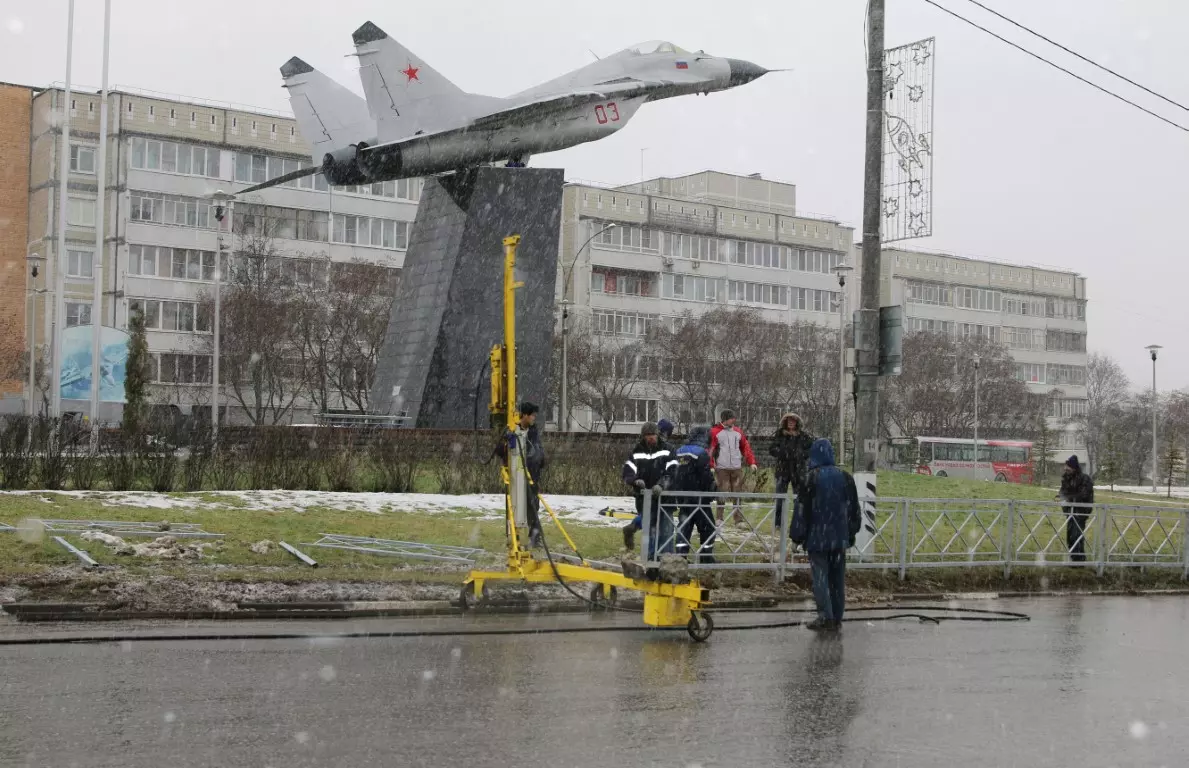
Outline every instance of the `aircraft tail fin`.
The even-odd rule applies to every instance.
[[[465,105],[476,97],[467,94],[406,47],[394,39],[369,20],[352,34],[360,64],[360,75],[371,116],[383,125],[382,135],[410,136],[419,133],[436,131],[450,124],[452,119],[465,111]]]
[[[293,111],[303,138],[311,144],[313,163],[320,164],[324,154],[347,146],[352,143],[375,136],[375,127],[364,99],[297,57],[292,57],[280,69]]]

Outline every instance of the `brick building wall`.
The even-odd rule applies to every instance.
[[[26,320],[26,252],[28,237],[29,174],[32,88],[0,83],[0,217],[0,395],[21,392],[21,382],[14,377],[14,365],[19,365],[25,348]]]

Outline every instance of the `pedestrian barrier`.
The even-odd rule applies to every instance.
[[[1007,577],[1014,568],[1060,565],[1095,569],[1100,576],[1107,567],[1140,567],[1180,569],[1184,578],[1189,579],[1189,506],[1086,504],[994,499],[932,499],[876,498],[874,521],[857,538],[856,545],[848,553],[848,568],[897,570],[902,580],[910,569],[981,567],[999,567]],[[691,570],[744,570],[768,572],[781,581],[787,571],[809,568],[802,553],[787,539],[794,499],[792,495],[761,493],[712,493],[661,491],[654,506],[652,491],[644,491],[640,559],[647,566],[658,567],[664,554],[686,555]],[[740,524],[733,523],[734,509],[729,499],[739,499]],[[718,503],[724,503],[722,520],[717,519]],[[777,525],[778,503],[783,511]]]

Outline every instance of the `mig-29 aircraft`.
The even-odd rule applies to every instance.
[[[247,188],[240,195],[322,172],[334,186],[363,184],[444,173],[495,162],[522,167],[532,154],[554,151],[601,139],[622,128],[645,102],[730,89],[757,79],[770,71],[747,61],[687,51],[664,41],[636,45],[505,99],[466,93],[374,24],[368,21],[353,34],[365,100],[295,56],[280,69],[302,136],[313,145],[312,165]]]

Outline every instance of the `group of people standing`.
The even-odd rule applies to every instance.
[[[673,529],[673,513],[661,504],[663,491],[682,491],[690,494],[722,492],[726,494],[743,492],[743,469],[757,470],[756,459],[745,434],[737,427],[734,413],[727,409],[713,428],[693,427],[685,444],[673,451],[669,445],[673,427],[667,420],[643,425],[640,440],[624,463],[622,473],[625,483],[632,487],[637,515],[623,530],[625,548],[634,550],[634,534],[642,528],[646,490],[651,490],[648,560],[668,551],[688,556],[695,530],[698,535],[697,561],[713,564],[715,539],[729,501],[733,523],[745,526],[739,497],[717,496],[715,517],[711,518],[711,496],[683,495],[677,507],[677,536]],[[845,600],[845,551],[852,546],[863,522],[854,477],[835,465],[833,447],[828,439],[813,439],[797,414],[789,414],[782,418],[769,451],[776,462],[776,487],[779,494],[794,493],[795,501],[790,530],[790,540],[804,548],[810,559],[818,618],[808,625],[812,630],[833,631],[840,629]],[[775,511],[776,526],[784,526],[783,499],[778,499]]]

